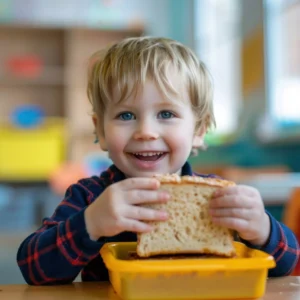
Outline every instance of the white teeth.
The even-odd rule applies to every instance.
[[[138,152],[137,153],[133,153],[134,155],[147,156],[152,156],[161,155],[164,153],[162,152],[140,152],[142,153]]]

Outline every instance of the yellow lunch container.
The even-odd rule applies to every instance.
[[[232,258],[196,258],[174,259],[148,259],[135,260],[129,259],[129,254],[136,251],[136,242],[121,242],[119,243],[108,243],[103,246],[100,253],[109,272],[109,277],[113,288],[121,299],[130,300],[162,300],[217,299],[253,299],[258,298],[264,295],[268,270],[276,265],[273,257],[266,253],[259,250],[251,249],[239,242],[234,243],[238,257]]]

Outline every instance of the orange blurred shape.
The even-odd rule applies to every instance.
[[[71,185],[77,183],[77,181],[87,176],[87,174],[84,169],[82,165],[82,164],[72,162],[68,162],[62,165],[52,173],[49,179],[50,188],[51,188],[53,192],[59,195],[64,195],[66,191],[70,186]]]
[[[292,230],[295,234],[297,238],[298,242],[300,242],[300,187],[294,189],[286,205],[283,217],[283,223]],[[299,260],[293,273],[291,274],[294,276],[300,276],[300,260]]]

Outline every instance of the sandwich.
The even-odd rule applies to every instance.
[[[234,182],[213,178],[207,178],[195,176],[180,176],[176,174],[170,175],[160,175],[154,176],[161,182],[160,189],[166,191],[170,194],[171,198],[167,203],[147,204],[143,204],[142,206],[154,209],[167,211],[169,215],[168,221],[152,222],[153,228],[152,232],[143,233],[139,233],[136,252],[138,257],[143,258],[148,258],[163,255],[211,255],[223,257],[235,257],[235,251],[233,233],[230,229],[214,224],[210,218],[209,209],[209,203],[212,196],[216,190],[221,188],[235,185]]]

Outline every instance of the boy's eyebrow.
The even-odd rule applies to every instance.
[[[159,103],[155,103],[154,106],[158,108],[162,107],[170,107],[174,106],[180,108],[183,106],[184,102],[185,101],[179,100],[173,101],[160,101]],[[121,104],[115,105],[114,109],[121,110],[131,110],[137,106],[133,103],[132,105],[123,103],[119,103]]]
[[[179,99],[172,101],[162,101],[154,105],[159,107],[163,106],[161,107],[166,106],[175,106],[182,107],[182,106],[184,102],[184,100]]]
[[[123,103],[117,103],[119,104],[115,104],[113,108],[114,109],[126,109],[130,110],[136,105],[130,105]]]

